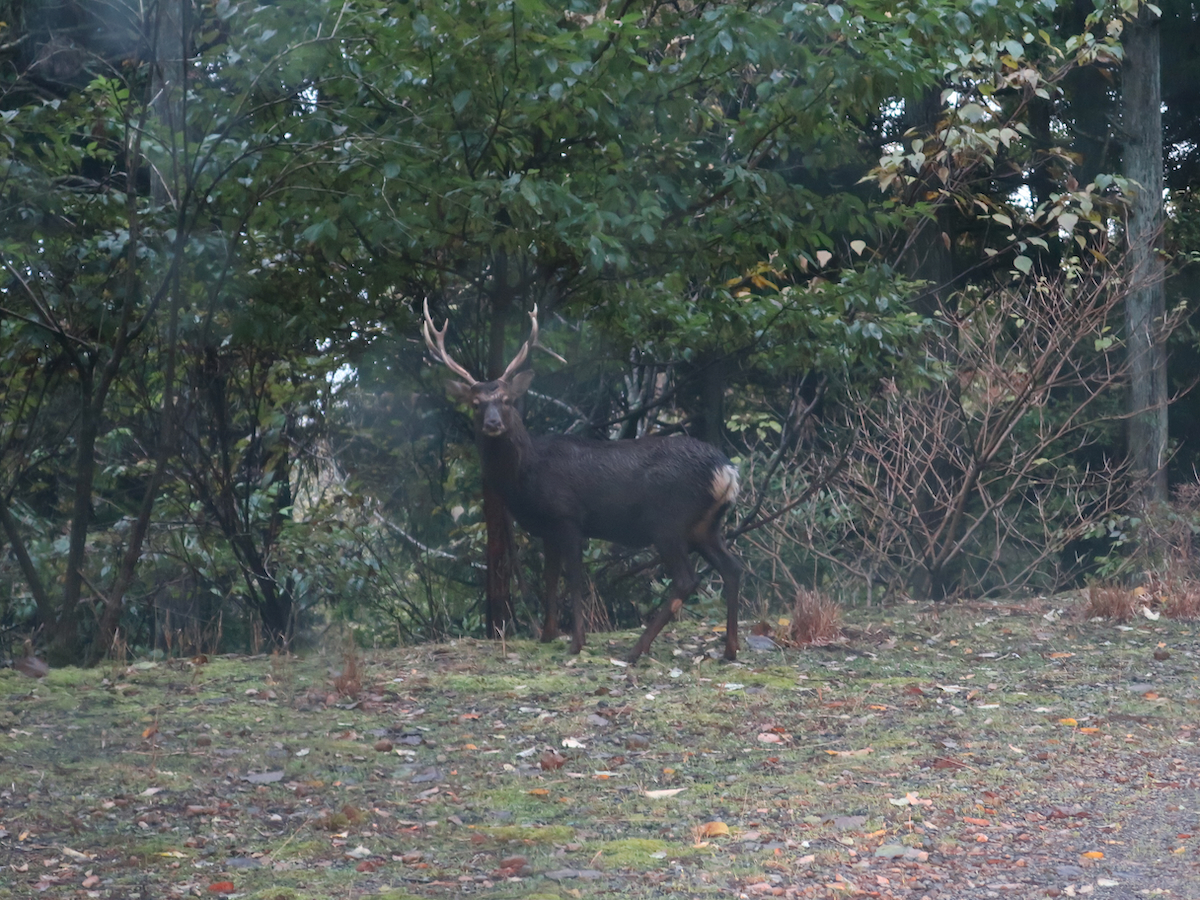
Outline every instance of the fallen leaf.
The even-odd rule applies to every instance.
[[[676,796],[687,788],[673,788],[669,789],[647,790],[643,792],[646,797],[653,799],[657,799]]]
[[[566,758],[555,751],[551,750],[543,753],[540,758],[539,765],[544,770],[555,770],[560,768],[566,763]]]
[[[1087,851],[1080,855],[1084,858],[1091,859],[1100,859],[1104,858],[1104,853],[1100,851]]]
[[[545,788],[537,788],[529,790],[528,794],[535,796],[548,796],[550,792]]]
[[[916,792],[907,792],[903,798],[888,798],[890,804],[898,806],[910,805],[915,806],[919,805],[924,806],[932,806],[933,802],[931,799],[921,799]]]
[[[1074,727],[1078,725],[1077,719],[1067,717],[1059,719],[1059,724],[1070,727]]]
[[[725,822],[713,820],[697,827],[693,832],[697,838],[706,838],[731,834]]]
[[[827,754],[837,757],[861,757],[873,753],[873,748],[868,747],[854,750],[825,750]]]
[[[213,893],[232,893],[235,889],[234,883],[230,881],[222,881],[220,882],[212,883],[207,887],[207,891]]]

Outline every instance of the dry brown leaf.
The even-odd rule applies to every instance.
[[[555,770],[560,768],[566,763],[566,758],[555,751],[551,750],[543,753],[540,758],[539,765],[544,770]]]
[[[694,835],[698,838],[705,838],[725,835],[726,836],[730,834],[729,828],[724,822],[714,820],[697,827],[694,831]]]

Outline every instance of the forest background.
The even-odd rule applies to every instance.
[[[114,650],[191,652],[284,645],[340,622],[367,644],[534,628],[539,555],[493,497],[482,495],[469,415],[451,405],[418,331],[423,303],[448,322],[453,355],[480,377],[502,371],[538,306],[542,340],[568,363],[538,353],[525,415],[531,430],[622,438],[685,431],[720,446],[741,468],[744,500],[729,524],[747,568],[747,608],[761,614],[814,587],[848,603],[1046,593],[1092,580],[1187,576],[1192,533],[1200,526],[1194,303],[1200,253],[1200,14],[1194,2],[1069,3],[986,0],[803,2],[250,2],[2,0],[0,13],[0,507],[0,623],[9,637],[34,634],[53,664],[91,662]],[[592,627],[633,623],[664,592],[649,555],[591,546]]]

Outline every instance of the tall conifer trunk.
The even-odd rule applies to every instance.
[[[1163,170],[1159,17],[1143,6],[1137,19],[1126,28],[1123,38],[1125,61],[1122,70],[1122,97],[1125,176],[1136,183],[1136,194],[1129,213],[1127,262],[1130,284],[1125,310],[1128,361],[1130,370],[1128,451],[1140,506],[1167,500],[1166,468],[1167,422],[1166,353],[1163,330],[1165,307],[1163,282],[1164,266],[1159,253],[1163,215]]]

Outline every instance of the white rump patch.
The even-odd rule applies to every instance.
[[[712,484],[712,493],[714,498],[720,505],[731,504],[736,501],[739,491],[739,481],[738,470],[730,463],[719,468],[714,472]]]

